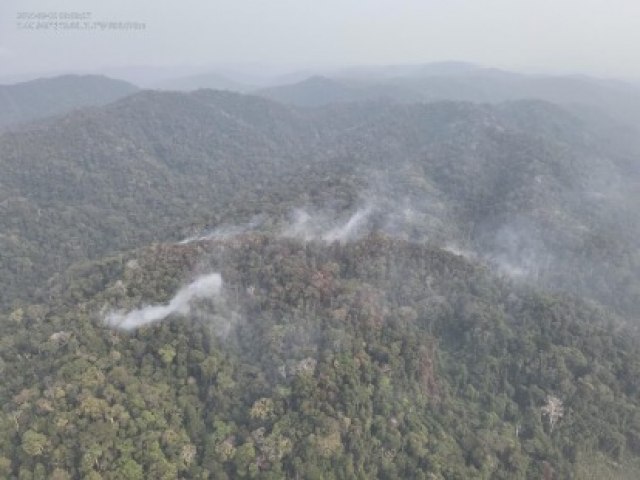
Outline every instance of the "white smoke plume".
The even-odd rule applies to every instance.
[[[282,234],[285,237],[301,239],[305,241],[319,240],[330,243],[337,241],[344,242],[352,240],[358,237],[362,232],[367,222],[373,211],[373,206],[368,206],[358,210],[353,214],[349,218],[346,222],[336,224],[335,220],[329,219],[326,215],[320,214],[311,215],[306,211],[302,209],[298,209],[293,212],[293,217],[292,222],[283,229]]]
[[[123,312],[112,312],[107,315],[104,322],[111,327],[124,330],[133,330],[143,326],[158,322],[173,314],[188,315],[191,309],[191,303],[194,299],[210,297],[220,295],[222,288],[222,279],[220,273],[212,273],[198,278],[188,285],[180,289],[167,305],[154,305],[148,306],[125,313]]]
[[[356,236],[366,222],[372,211],[371,206],[357,211],[353,214],[345,224],[339,225],[334,227],[322,235],[322,240],[331,243],[337,241],[342,242],[350,240]]]
[[[317,224],[319,223],[317,218],[314,220],[310,214],[303,209],[297,209],[293,211],[291,223],[285,226],[282,233],[284,237],[296,238],[308,241],[318,237],[318,229]]]
[[[473,252],[467,249],[460,247],[458,244],[450,242],[443,246],[442,249],[446,251],[455,255],[460,256],[466,259],[475,261],[478,259],[477,255]]]
[[[244,234],[253,231],[259,227],[264,223],[264,216],[259,215],[254,217],[250,222],[242,225],[224,225],[208,232],[186,238],[177,243],[183,245],[195,242],[216,239],[225,239]]]

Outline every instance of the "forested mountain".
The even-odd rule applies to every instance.
[[[640,449],[637,316],[640,299],[637,130],[588,108],[570,109],[537,100],[482,104],[465,102],[409,103],[380,98],[297,108],[255,96],[199,89],[191,93],[142,91],[105,106],[83,109],[0,134],[0,373],[0,476],[19,479],[266,478],[410,478],[443,479],[638,478]],[[346,90],[327,79],[314,79],[322,94],[336,98]]]
[[[405,104],[365,103],[301,111],[255,97],[203,90],[191,94],[143,92],[104,108],[76,112],[58,120],[0,136],[2,250],[0,261],[4,282],[0,300],[6,305],[24,294],[76,260],[96,258],[108,252],[187,235],[219,224],[249,222],[252,216],[267,215],[268,223],[277,223],[296,209],[322,210],[337,218],[365,209],[369,224],[415,240],[428,239],[470,250],[508,271],[534,276],[585,293],[595,286],[601,299],[633,312],[636,284],[623,281],[621,296],[616,279],[635,277],[636,198],[633,194],[639,172],[633,161],[633,144],[623,148],[607,141],[589,122],[551,105],[538,102],[517,102],[494,106],[463,103]],[[590,274],[576,281],[575,273],[587,267]]]
[[[26,285],[44,280],[73,261],[160,239],[177,237],[184,227],[199,219],[220,217],[239,191],[250,212],[262,200],[261,185],[278,180],[280,173],[294,169],[297,162],[308,161],[303,148],[306,131],[300,127],[295,115],[286,108],[260,100],[207,92],[191,95],[145,92],[103,109],[76,112],[58,121],[3,135],[0,140],[2,225],[2,273],[8,284],[2,295],[2,303],[17,296]]]
[[[50,78],[44,78],[11,85],[0,85],[0,128],[23,123],[33,120],[62,114],[81,107],[105,105],[137,91],[137,87],[126,82],[96,75],[66,75]]]

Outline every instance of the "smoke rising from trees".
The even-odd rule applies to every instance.
[[[219,295],[222,289],[222,276],[218,273],[212,273],[198,278],[188,285],[180,289],[167,305],[151,305],[125,313],[123,312],[112,312],[107,315],[104,322],[111,327],[127,331],[132,330],[154,323],[161,321],[173,314],[188,315],[191,309],[191,302],[196,299],[201,298],[205,298]]]

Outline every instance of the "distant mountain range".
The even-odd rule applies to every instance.
[[[224,90],[238,92],[247,92],[253,90],[255,87],[230,79],[221,74],[215,73],[203,73],[189,76],[161,81],[150,85],[154,89],[164,90],[191,91],[202,89]]]
[[[23,123],[34,120],[65,113],[71,110],[84,107],[105,105],[137,91],[138,87],[123,81],[95,75],[66,75],[52,78],[46,78],[10,85],[0,85],[0,128]]]
[[[325,70],[315,74],[300,72],[275,77],[250,75],[229,70],[214,70],[170,75],[172,71],[155,69],[113,70],[113,75],[139,79],[144,88],[181,91],[209,89],[255,94],[290,105],[312,107],[338,103],[375,101],[409,103],[426,103],[445,100],[496,103],[512,100],[535,99],[552,102],[583,115],[591,114],[595,118],[607,115],[625,124],[640,125],[640,87],[636,83],[600,79],[584,76],[526,75],[459,62],[442,62],[422,65],[367,66]],[[63,113],[74,108],[103,105],[134,92],[137,88],[132,84],[93,75],[68,75],[36,80],[19,84],[0,86],[0,127]]]
[[[287,104],[306,107],[313,107],[337,103],[376,101],[408,102],[420,102],[422,98],[420,94],[410,89],[392,85],[369,83],[340,81],[320,76],[315,76],[291,85],[277,86],[256,91],[256,94]]]
[[[300,106],[316,106],[339,102],[354,102],[383,100],[410,103],[449,100],[493,103],[521,99],[537,99],[552,102],[574,110],[594,108],[605,114],[636,125],[640,124],[640,88],[632,83],[597,79],[584,76],[557,76],[523,75],[494,69],[482,68],[467,64],[446,63],[414,67],[378,67],[345,69],[326,76],[316,76],[293,84],[277,86],[255,91],[260,95],[282,102]]]

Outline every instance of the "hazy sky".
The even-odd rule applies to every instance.
[[[640,0],[170,0],[0,0],[0,76],[31,71],[93,70],[105,67],[140,65],[212,65],[228,63],[274,64],[295,68],[313,65],[379,64],[420,63],[447,60],[467,61],[504,68],[588,73],[602,76],[640,77]],[[119,29],[59,31],[18,28],[18,12],[89,12],[88,21],[142,22],[147,26],[144,30],[128,31]]]

